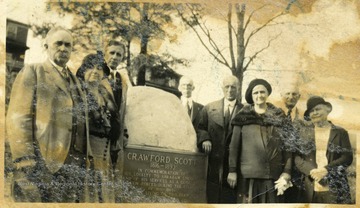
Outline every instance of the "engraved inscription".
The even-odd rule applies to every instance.
[[[137,149],[128,149],[125,152],[125,160],[123,176],[125,180],[131,181],[133,185],[144,189],[145,193],[150,195],[154,194],[168,196],[177,198],[183,202],[205,202],[206,166],[206,156],[199,154],[184,154],[168,152],[159,152],[151,150]]]

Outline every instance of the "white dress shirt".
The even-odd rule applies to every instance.
[[[228,101],[227,99],[224,99],[224,117],[225,115],[228,107],[229,108],[230,116],[232,113],[236,103],[236,99],[232,101]]]
[[[53,60],[49,59],[50,62],[56,69],[64,78],[66,78],[70,75],[67,73],[70,73],[66,70],[68,70],[67,66],[63,67],[60,66],[56,64]],[[66,69],[65,72],[66,73],[65,75],[63,71],[64,67]]]
[[[189,109],[192,109],[193,101],[191,97],[189,98],[187,98],[183,96],[181,96],[181,100],[183,107],[184,105],[185,109],[187,104],[189,107]]]

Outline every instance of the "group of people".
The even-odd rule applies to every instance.
[[[341,127],[335,125],[328,120],[328,116],[332,109],[332,105],[319,96],[312,96],[307,101],[307,109],[302,117],[296,105],[301,96],[297,84],[293,83],[283,87],[281,94],[283,102],[283,108],[279,108],[267,101],[272,91],[271,85],[265,79],[255,79],[251,81],[246,90],[245,94],[246,106],[237,100],[240,86],[238,79],[234,76],[229,76],[224,78],[222,85],[224,97],[206,105],[199,111],[198,104],[192,100],[191,93],[194,88],[193,80],[185,76],[180,80],[179,89],[182,93],[181,100],[187,110],[187,102],[191,102],[189,114],[192,119],[197,135],[199,149],[208,155],[208,168],[206,194],[208,203],[337,203],[342,204],[351,202],[350,190],[347,179],[346,168],[352,163],[353,154],[347,131]]]
[[[73,38],[70,31],[60,27],[50,29],[46,37],[44,46],[47,52],[48,58],[44,63],[26,65],[18,74],[13,86],[6,118],[6,137],[10,146],[14,166],[13,191],[14,201],[36,202],[117,202],[116,197],[116,172],[119,153],[124,145],[124,139],[121,115],[125,99],[122,92],[126,87],[124,80],[127,70],[122,70],[121,64],[124,60],[125,48],[123,44],[117,41],[110,41],[103,51],[87,55],[74,76],[67,66],[73,47]],[[331,123],[327,118],[333,106],[320,97],[309,98],[303,120],[295,106],[300,96],[298,88],[292,88],[282,94],[288,113],[266,101],[272,91],[272,87],[266,80],[258,79],[252,80],[245,92],[246,106],[237,100],[240,86],[238,79],[233,76],[226,77],[222,84],[224,98],[203,106],[192,99],[194,84],[191,78],[185,76],[180,79],[179,90],[182,94],[181,101],[190,117],[197,135],[199,150],[208,154],[207,199],[209,203],[264,203],[287,202],[291,199],[300,199],[297,202],[349,203],[350,197],[345,168],[352,163],[352,150],[346,130]]]
[[[114,181],[117,158],[122,146],[122,136],[120,135],[121,119],[120,115],[121,109],[123,82],[120,75],[127,72],[119,67],[124,60],[125,46],[120,42],[112,40],[107,45],[103,51],[87,55],[75,75],[66,67],[73,49],[73,38],[70,31],[60,27],[50,29],[46,37],[44,44],[48,57],[44,63],[27,65],[19,72],[14,83],[6,119],[6,136],[10,146],[14,166],[13,187],[12,193],[15,201],[40,202],[115,202],[115,195],[114,191],[117,187]]]

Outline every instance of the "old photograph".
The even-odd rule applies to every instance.
[[[46,206],[56,203],[66,206],[106,203],[110,206],[140,204],[174,206],[184,203],[192,207],[253,206],[268,204],[284,207],[327,206],[356,207],[360,200],[357,184],[357,140],[360,136],[360,2],[336,0],[266,0],[152,1],[2,0],[4,9],[0,44],[3,57],[1,64],[2,73],[3,147],[1,153],[3,157],[2,182],[4,189],[1,203],[13,207],[41,203]]]

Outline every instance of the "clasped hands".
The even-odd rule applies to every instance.
[[[323,167],[321,168],[312,169],[310,172],[311,179],[312,178],[317,182],[318,182],[328,174],[328,172],[326,168]]]

